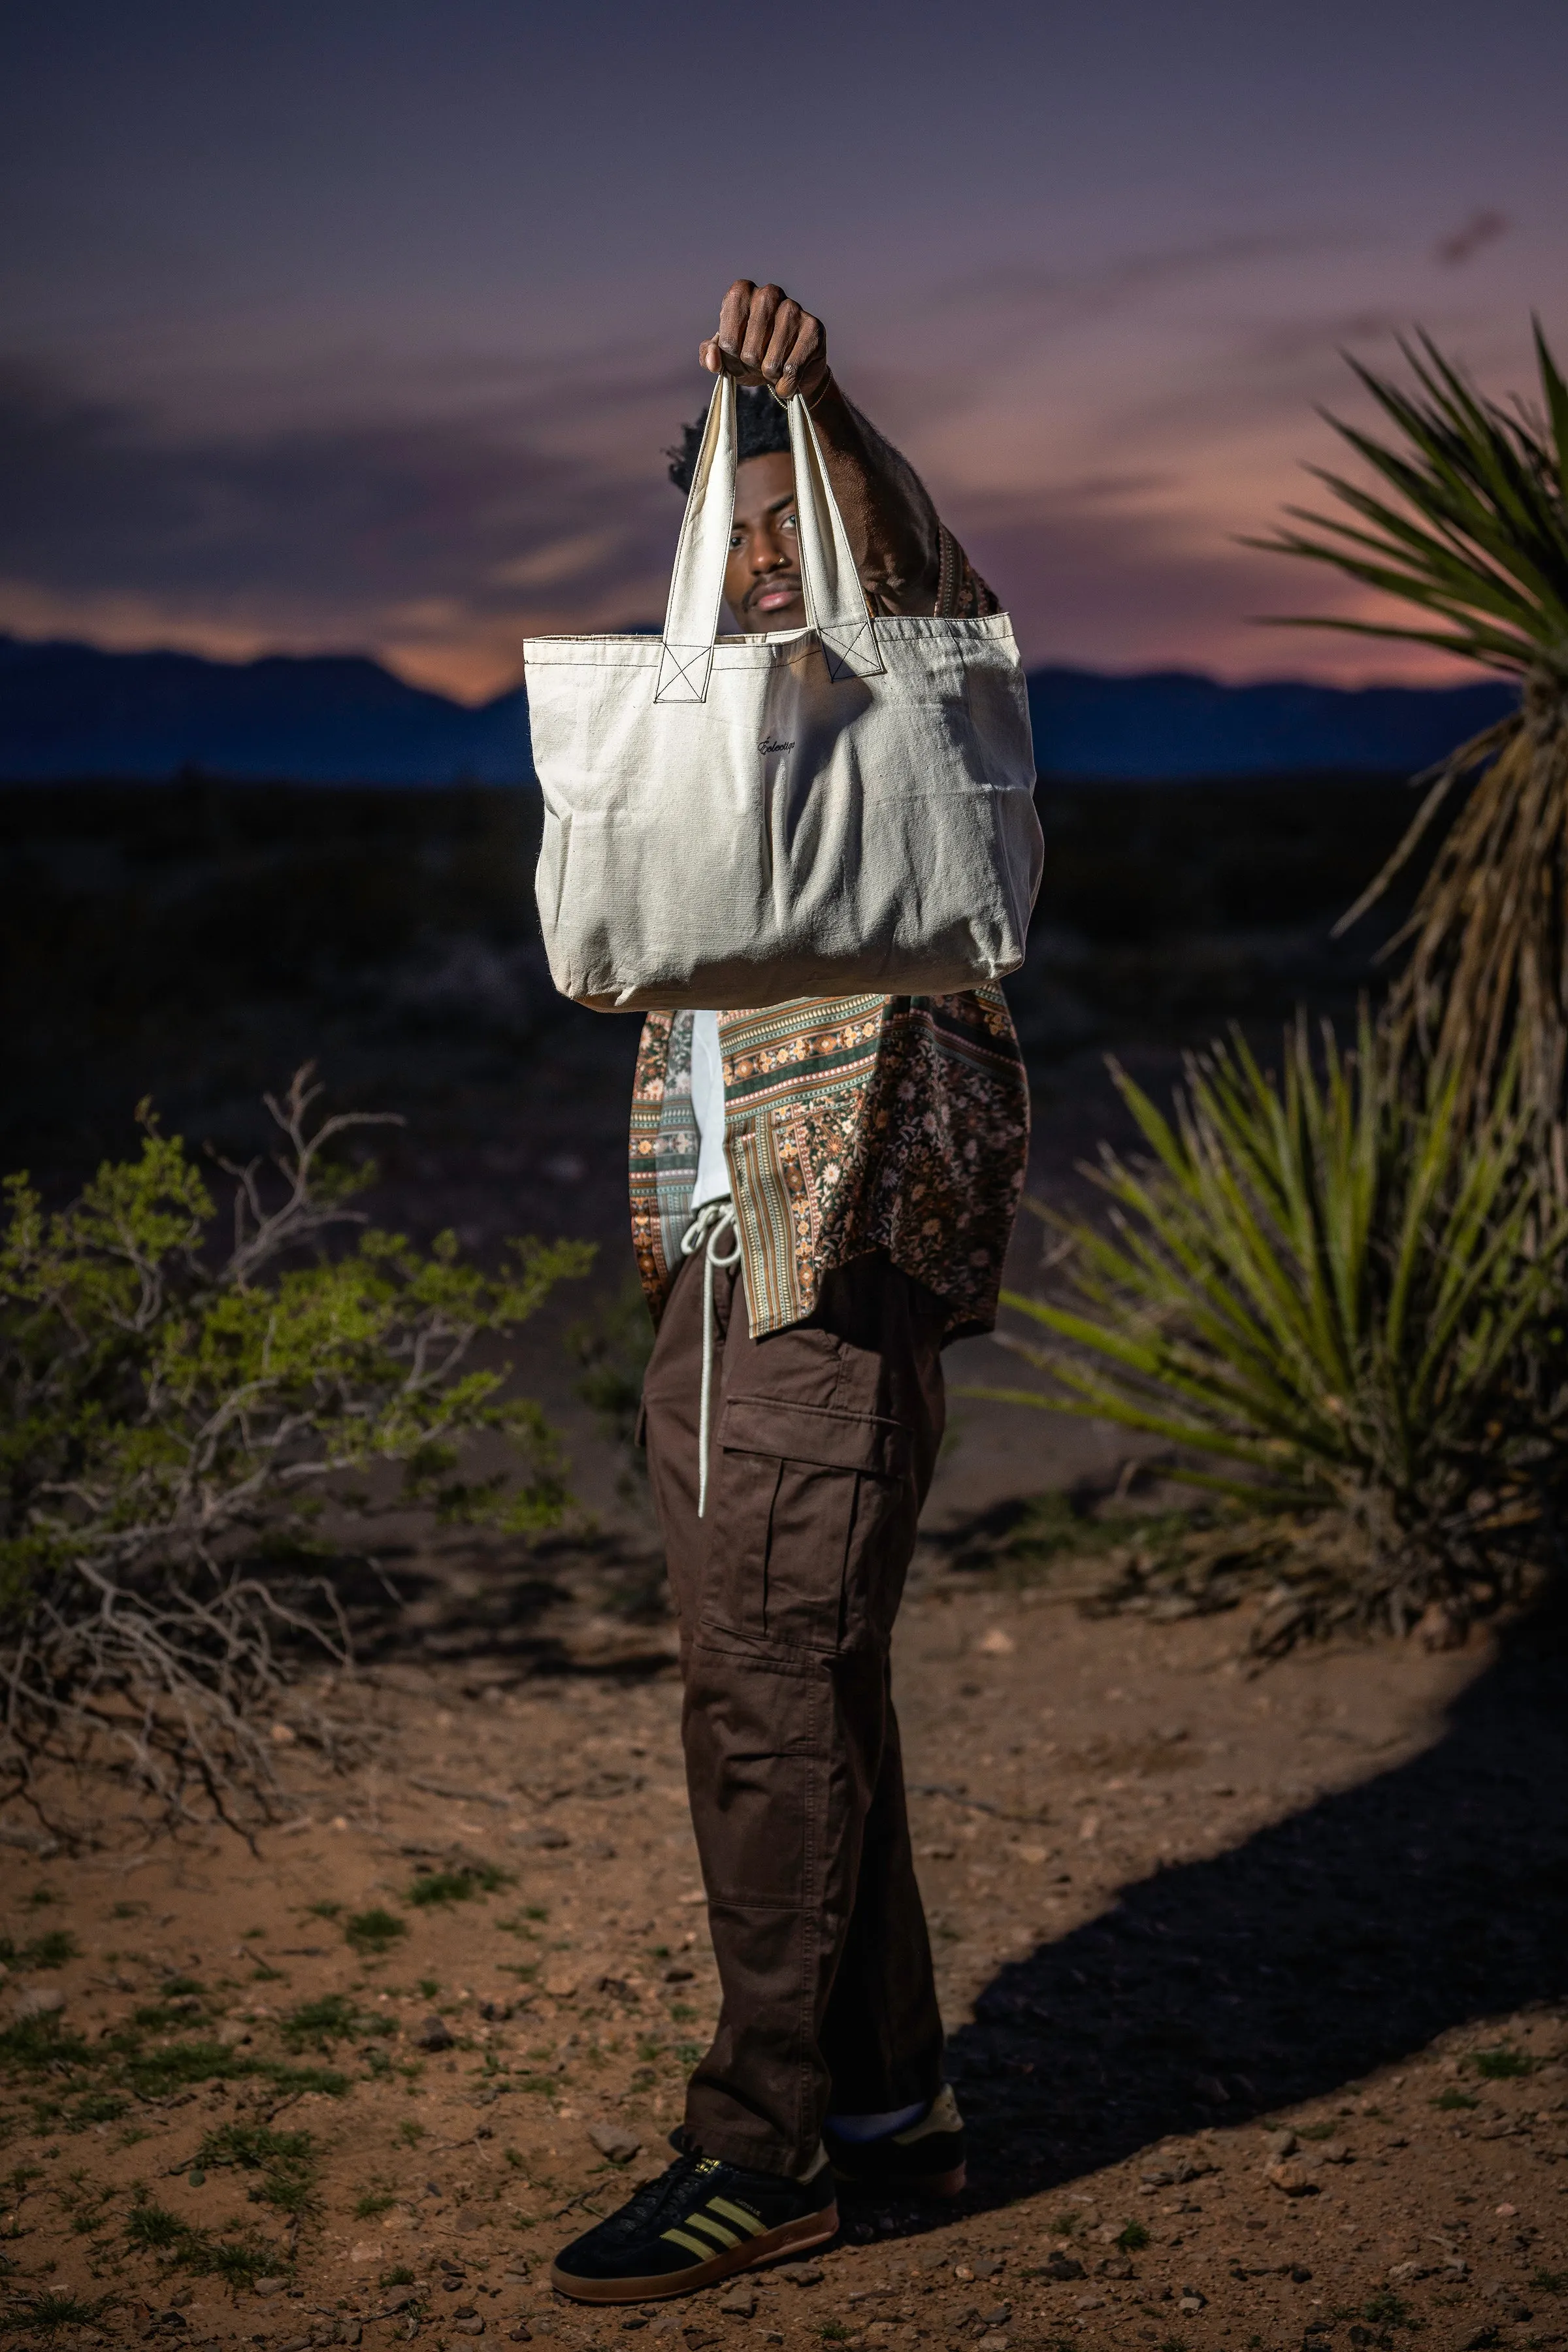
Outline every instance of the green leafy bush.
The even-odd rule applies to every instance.
[[[193,1779],[224,1807],[239,1789],[268,1785],[268,1749],[251,1718],[281,1687],[280,1645],[311,1639],[342,1654],[346,1636],[325,1577],[313,1522],[325,1496],[348,1513],[370,1509],[347,1475],[381,1461],[403,1467],[396,1504],[524,1532],[557,1522],[566,1501],[557,1444],[536,1403],[507,1393],[508,1368],[473,1365],[474,1342],[525,1322],[558,1280],[585,1270],[585,1245],[514,1241],[495,1275],[467,1265],[450,1234],[427,1249],[371,1225],[349,1202],[369,1174],[335,1166],[331,1149],[367,1118],[353,1114],[311,1120],[318,1091],[302,1070],[282,1101],[268,1098],[280,1144],[271,1166],[232,1167],[232,1230],[181,1141],[163,1137],[145,1108],[140,1157],[102,1166],[70,1205],[50,1214],[25,1175],[9,1179],[0,1246],[0,1659],[8,1762],[24,1778],[42,1753],[112,1752],[176,1809]],[[508,1440],[521,1475],[462,1476],[464,1448],[483,1433]]]
[[[1317,1059],[1304,1022],[1286,1037],[1281,1078],[1265,1073],[1241,1038],[1191,1061],[1171,1119],[1122,1073],[1116,1079],[1151,1153],[1145,1164],[1105,1151],[1096,1177],[1110,1211],[1106,1224],[1061,1220],[1060,1288],[1048,1299],[1005,1293],[1006,1307],[1044,1339],[1010,1327],[1008,1343],[1048,1377],[1050,1387],[984,1392],[1110,1421],[1164,1439],[1181,1450],[1171,1475],[1220,1489],[1258,1510],[1309,1516],[1310,1538],[1291,1552],[1276,1605],[1258,1631],[1266,1646],[1334,1622],[1407,1625],[1434,1603],[1464,1614],[1515,1588],[1540,1518],[1535,1487],[1550,1466],[1555,1313],[1568,1219],[1547,1195],[1529,1115],[1509,1072],[1480,1125],[1466,1128],[1453,1118],[1457,1076],[1435,1077],[1418,1101],[1402,1086],[1393,1049],[1363,1016],[1356,1051],[1344,1054],[1326,1033]]]

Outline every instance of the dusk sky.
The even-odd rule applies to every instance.
[[[267,650],[369,649],[411,678],[475,698],[515,683],[525,634],[656,621],[680,509],[659,453],[706,397],[694,354],[731,277],[774,278],[825,319],[840,380],[923,471],[945,518],[1013,612],[1026,657],[1122,668],[1182,664],[1229,676],[1415,677],[1430,667],[1395,647],[1258,629],[1257,614],[1322,606],[1330,583],[1233,544],[1309,489],[1300,465],[1334,453],[1317,404],[1363,415],[1340,352],[1397,368],[1396,335],[1423,325],[1493,393],[1530,388],[1529,314],[1568,352],[1568,10],[1560,0],[1321,0],[1308,8],[1265,0],[1099,0],[1099,5],[623,6],[497,0],[52,1],[6,12],[0,37],[0,630],[239,656]]]

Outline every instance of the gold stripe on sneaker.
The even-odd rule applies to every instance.
[[[673,2227],[660,2233],[663,2239],[678,2245],[705,2261],[714,2259],[714,2250],[710,2243],[693,2237],[679,2227]]]
[[[739,2235],[705,2211],[697,2211],[688,2216],[686,2227],[694,2230],[700,2230],[710,2234],[726,2250],[731,2249],[743,2242]]]
[[[767,2225],[760,2219],[720,2195],[708,2200],[708,2210],[733,2222],[750,2235],[763,2234]]]

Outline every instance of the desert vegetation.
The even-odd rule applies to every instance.
[[[50,1213],[25,1175],[9,1179],[0,1250],[0,1663],[5,1772],[27,1788],[44,1760],[89,1755],[131,1775],[178,1816],[195,1787],[222,1813],[268,1800],[271,1758],[260,1718],[301,1645],[346,1663],[346,1629],[329,1573],[346,1521],[409,1506],[525,1533],[558,1520],[565,1499],[556,1446],[539,1406],[509,1390],[506,1366],[473,1360],[477,1341],[512,1331],[592,1254],[581,1244],[512,1243],[492,1273],[468,1264],[450,1233],[426,1248],[372,1225],[353,1202],[374,1170],[344,1161],[342,1147],[383,1121],[363,1112],[321,1117],[308,1069],[268,1106],[278,1145],[268,1159],[203,1168],[144,1106],[140,1155],[101,1166],[73,1201]],[[468,1455],[479,1439],[500,1441],[503,1463],[474,1475]],[[212,1178],[231,1195],[221,1216]]]
[[[1411,827],[1341,924],[1363,916],[1419,851],[1430,858],[1407,919],[1389,943],[1394,977],[1377,1019],[1364,1013],[1352,1045],[1297,1017],[1275,1072],[1264,1068],[1241,1035],[1190,1057],[1172,1118],[1119,1073],[1147,1156],[1105,1152],[1093,1174],[1106,1215],[1060,1219],[1047,1296],[1009,1295],[1011,1344],[1047,1377],[1045,1388],[992,1392],[1116,1421],[1176,1445],[1173,1475],[1220,1488],[1239,1509],[1276,1519],[1258,1549],[1260,1570],[1283,1580],[1258,1628],[1266,1647],[1299,1631],[1357,1622],[1451,1633],[1557,1562],[1561,1487],[1565,1074],[1568,1069],[1568,388],[1538,331],[1541,408],[1485,401],[1427,340],[1407,352],[1415,389],[1356,372],[1398,436],[1394,445],[1339,425],[1376,487],[1321,476],[1351,520],[1305,511],[1262,546],[1321,563],[1415,609],[1319,624],[1427,645],[1521,678],[1520,709],[1443,762]]]

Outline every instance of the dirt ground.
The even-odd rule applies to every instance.
[[[251,1849],[227,1832],[120,1840],[82,1858],[8,1846],[4,1911],[13,2011],[48,2002],[5,2099],[5,2324],[20,2342],[153,2340],[271,2345],[552,2338],[569,2352],[647,2326],[702,2345],[1244,2347],[1568,2342],[1568,1917],[1561,1659],[1536,1629],[1433,1657],[1412,1644],[1303,1654],[1259,1676],[1239,1664],[1240,1619],[1089,1620],[1045,1591],[966,1590],[928,1552],[902,1618],[899,1661],[916,1836],[952,2039],[951,2071],[973,2132],[971,2189],[952,2209],[843,2205],[844,2235],[826,2255],[657,2309],[597,2314],[557,2301],[542,2271],[552,2249],[657,2166],[717,1997],[678,1747],[678,1688],[651,1633],[616,1667],[551,1673],[407,1662],[375,1672],[364,1694],[370,1758],[339,1776],[279,1718],[279,1770],[298,1814]]]
[[[0,2337],[8,2344],[458,2344],[476,2336],[603,2352],[623,2333],[679,2334],[678,2348],[926,2346],[933,2352],[1278,2352],[1568,2345],[1568,1645],[1559,1621],[1519,1621],[1450,1654],[1385,1643],[1306,1652],[1260,1673],[1246,1662],[1246,1612],[1175,1621],[1082,1614],[1057,1576],[1023,1583],[974,1541],[1024,1495],[1115,1486],[1127,1449],[1108,1431],[957,1398],[897,1643],[915,1835],[972,2157],[968,2192],[952,2208],[843,2204],[843,2235],[826,2253],[697,2297],[620,2315],[560,2303],[543,2282],[551,2252],[659,2166],[717,1997],[679,1753],[679,1696],[651,1530],[620,1454],[574,1394],[563,1328],[616,1294],[626,1262],[619,1161],[629,1038],[615,1034],[591,1083],[570,1059],[535,1077],[557,1115],[407,1137],[377,1213],[424,1233],[451,1222],[477,1249],[517,1230],[587,1232],[605,1244],[601,1274],[524,1333],[519,1369],[562,1424],[595,1525],[522,1552],[489,1540],[389,1542],[377,1568],[396,1608],[365,1609],[363,1678],[329,1695],[360,1727],[349,1768],[332,1769],[310,1735],[319,1683],[301,1683],[275,1727],[286,1822],[247,1843],[216,1826],[164,1836],[101,1784],[53,1790],[63,1812],[104,1814],[96,1842],[69,1849],[15,1805],[0,1815]],[[1041,1087],[1034,1184],[1057,1198],[1112,1111],[1102,1073],[1087,1062]],[[951,1351],[953,1382],[1016,1378],[1016,1362],[982,1340]],[[1013,1272],[1026,1281],[1037,1234],[1025,1228]]]

